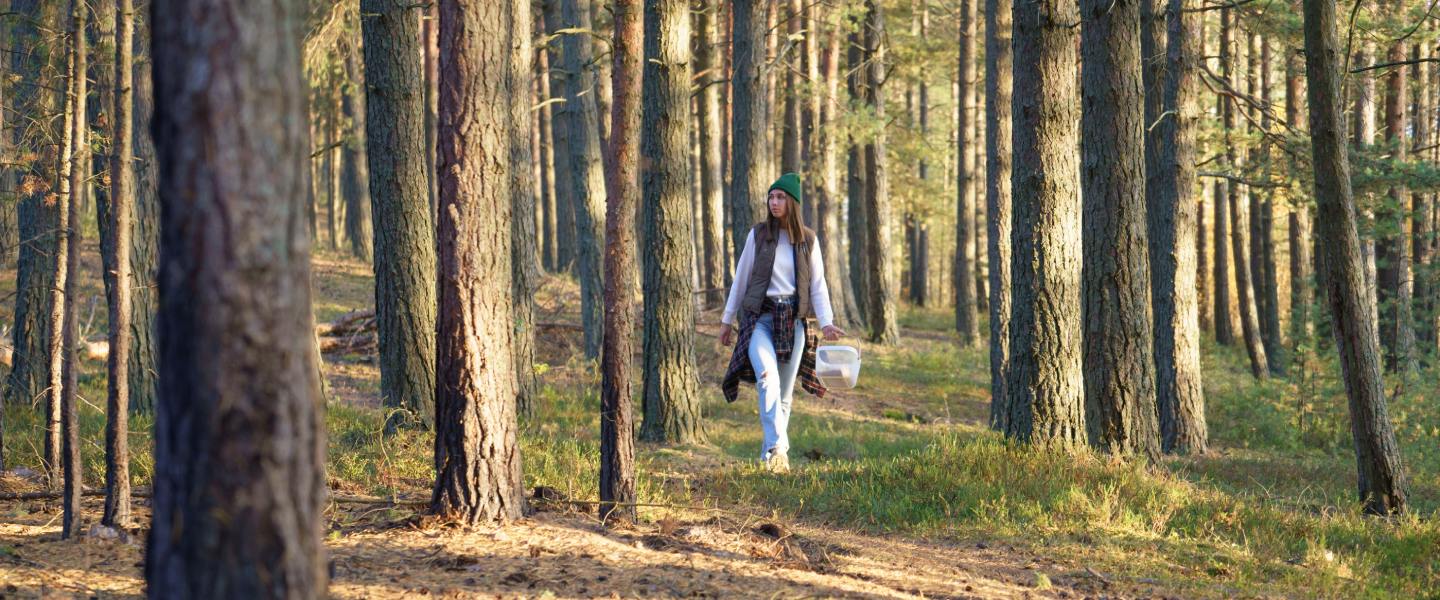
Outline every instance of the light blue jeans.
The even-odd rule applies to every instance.
[[[773,340],[773,314],[765,314],[757,321],[751,334],[748,352],[753,369],[756,373],[759,416],[763,432],[761,459],[765,459],[772,453],[787,453],[789,448],[787,430],[791,412],[794,387],[805,345],[805,331],[803,319],[796,319],[793,347],[788,361],[782,365],[778,363]]]

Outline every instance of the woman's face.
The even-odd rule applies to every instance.
[[[789,195],[781,190],[778,189],[769,191],[768,200],[768,206],[771,215],[778,219],[783,219],[786,215],[789,205]]]

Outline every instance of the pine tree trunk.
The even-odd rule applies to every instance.
[[[552,126],[553,122],[551,99],[550,51],[543,47],[537,48],[535,61],[536,69],[537,104],[541,107],[535,112],[539,136],[539,162],[541,173],[542,202],[540,228],[542,262],[545,270],[551,272],[561,272],[558,256],[557,211],[557,189],[556,156]],[[545,35],[545,14],[535,14],[537,35]]]
[[[1076,97],[1077,49],[1072,24],[1081,21],[1077,5],[1059,0],[1014,4],[1013,174],[1013,301],[1010,337],[1011,360],[1007,383],[1010,413],[1005,432],[1007,437],[1042,446],[1077,448],[1085,444],[1084,391],[1082,368],[1081,261],[1075,249],[1081,247],[1078,147],[1080,103]]]
[[[955,324],[961,346],[970,347],[979,343],[978,316],[976,307],[974,261],[974,243],[976,188],[972,183],[974,165],[970,158],[977,137],[971,126],[974,107],[970,102],[972,88],[975,84],[976,16],[976,0],[961,0],[960,7],[958,75],[960,99],[956,126],[957,152],[957,199],[955,277]]]
[[[767,133],[771,126],[770,94],[763,68],[765,61],[765,45],[768,29],[765,3],[758,0],[740,0],[732,4],[733,33],[732,46],[733,65],[732,82],[733,108],[731,142],[730,218],[731,224],[729,244],[733,257],[739,257],[750,229],[757,220],[767,184],[766,155],[771,149],[766,143]]]
[[[72,0],[70,94],[71,139],[63,159],[67,164],[66,173],[69,179],[69,198],[64,200],[66,215],[62,217],[61,232],[64,251],[59,258],[65,266],[57,266],[56,289],[63,289],[63,296],[56,301],[56,311],[52,313],[52,326],[62,332],[62,343],[52,346],[52,383],[57,389],[61,420],[63,488],[62,501],[62,539],[69,539],[82,531],[81,499],[83,479],[78,418],[78,310],[80,263],[83,227],[80,218],[81,205],[78,199],[87,185],[87,167],[91,160],[86,103],[88,94],[87,35],[88,5],[81,0]],[[54,378],[53,373],[60,373],[60,379]]]
[[[556,216],[555,232],[556,242],[556,263],[553,269],[557,272],[572,272],[576,267],[577,240],[574,208],[576,204],[575,170],[572,166],[573,152],[567,150],[573,145],[566,111],[567,87],[566,80],[569,76],[565,66],[559,31],[566,27],[561,11],[561,0],[543,0],[546,34],[550,37],[548,57],[550,97],[558,101],[547,106],[550,116],[551,143],[555,190]]]
[[[134,107],[131,121],[134,138],[134,160],[132,164],[134,179],[134,208],[132,219],[131,271],[133,275],[131,322],[131,350],[129,376],[130,405],[134,414],[148,414],[154,411],[158,386],[158,347],[157,336],[158,286],[157,279],[160,225],[157,154],[150,127],[154,111],[154,98],[150,68],[133,69]],[[143,40],[134,46],[136,54],[147,54],[149,40],[148,25],[139,13],[134,26],[143,33],[135,37]]]
[[[1230,230],[1238,226],[1233,220],[1229,208],[1232,196],[1238,193],[1234,188],[1239,185],[1217,178],[1214,196],[1213,247],[1215,291],[1214,296],[1215,334],[1217,345],[1231,345],[1235,344],[1236,318],[1237,307],[1232,303],[1232,278],[1230,272]],[[1233,100],[1222,94],[1217,94],[1218,110],[1221,116],[1223,132],[1223,147],[1218,160],[1219,170],[1223,173],[1231,172],[1236,164],[1234,146],[1230,138],[1231,133],[1236,127],[1236,108]],[[1232,74],[1235,47],[1232,8],[1221,9],[1221,24],[1219,56],[1222,78],[1227,86],[1234,89],[1236,80]]]
[[[1322,263],[1336,333],[1335,338],[1347,394],[1358,467],[1358,493],[1367,513],[1390,514],[1405,511],[1407,486],[1396,439],[1388,417],[1379,353],[1366,296],[1361,253],[1344,139],[1344,117],[1341,102],[1342,76],[1340,72],[1342,46],[1336,32],[1336,9],[1334,0],[1304,0],[1304,27],[1312,155],[1315,167],[1318,236],[1325,256]]]
[[[1196,178],[1195,162],[1197,129],[1201,115],[1199,106],[1202,14],[1191,10],[1197,0],[1168,0],[1162,111],[1171,113],[1154,121],[1155,169],[1147,174],[1147,193],[1154,192],[1154,202],[1148,216],[1155,331],[1156,388],[1162,450],[1168,453],[1201,454],[1207,450],[1207,430],[1200,358],[1199,298],[1189,291],[1198,287],[1194,277],[1205,271],[1195,268],[1198,245],[1204,241],[1195,223],[1203,212],[1194,195]]]
[[[1006,376],[1009,366],[1010,321],[1012,308],[1011,275],[1012,246],[1011,163],[1012,131],[1011,116],[1013,59],[1011,49],[1012,0],[986,0],[985,15],[986,56],[985,97],[987,112],[991,117],[986,120],[986,184],[987,244],[989,296],[990,427],[998,431],[1007,431],[1010,409]]]
[[[1413,284],[1405,214],[1408,210],[1409,193],[1402,184],[1393,184],[1389,190],[1388,201],[1379,203],[1376,215],[1378,306],[1380,310],[1380,340],[1385,353],[1385,364],[1389,370],[1404,374],[1418,369],[1415,353],[1415,331],[1412,325]],[[1406,67],[1389,69],[1385,76],[1385,142],[1390,149],[1392,160],[1406,161],[1408,153],[1406,134],[1408,125],[1406,112],[1409,101]],[[1408,58],[1404,41],[1392,43],[1385,58],[1386,62],[1399,62]]]
[[[841,108],[838,95],[841,33],[834,10],[822,7],[826,42],[820,61],[824,92],[817,115],[816,133],[821,181],[817,188],[819,196],[816,200],[816,233],[821,245],[825,271],[830,288],[832,311],[835,323],[848,327],[854,323],[854,298],[848,259],[843,244],[845,231],[840,227],[843,202],[839,190],[838,151],[841,140],[833,125]]]
[[[1250,218],[1244,193],[1237,191],[1245,189],[1239,186],[1232,186],[1229,201],[1229,214],[1232,225],[1231,238],[1242,329],[1242,334],[1250,361],[1252,375],[1258,379],[1265,379],[1269,372],[1267,358],[1261,335],[1254,295],[1249,262],[1246,258],[1248,247],[1248,222]]]
[[[1417,358],[1427,359],[1435,354],[1437,349],[1433,298],[1434,288],[1434,276],[1431,263],[1434,232],[1430,224],[1432,210],[1431,195],[1423,191],[1412,194],[1411,233],[1411,250],[1413,258],[1413,321],[1415,328]],[[1426,160],[1428,151],[1421,150],[1435,145],[1436,112],[1432,100],[1434,82],[1430,76],[1431,70],[1427,64],[1417,63],[1411,67],[1416,91],[1413,146],[1417,154],[1415,160]],[[1414,45],[1411,57],[1417,61],[1432,58],[1424,43]]]
[[[342,176],[342,189],[344,201],[344,229],[350,253],[354,257],[366,263],[373,262],[373,225],[371,215],[371,200],[368,187],[368,152],[365,142],[365,84],[363,71],[360,67],[362,49],[354,47],[359,42],[358,31],[355,40],[346,42],[351,47],[344,51],[349,84],[342,93],[341,103],[342,113],[349,125],[343,135]]]
[[[683,156],[689,129],[690,48],[686,37],[690,15],[686,0],[645,0],[642,111],[640,160],[649,167],[641,173],[642,205],[645,249],[642,253],[644,294],[643,391],[644,420],[640,438],[649,441],[683,444],[699,441],[703,436],[694,349],[694,322],[690,268],[692,261],[691,222],[687,214],[689,182],[693,176]]]
[[[428,175],[425,169],[424,127],[420,27],[404,0],[365,0],[361,8],[367,97],[365,102],[367,147],[385,150],[368,157],[369,189],[375,223],[374,260],[377,332],[379,343],[382,401],[387,408],[410,411],[409,421],[433,425],[435,417],[435,382],[436,264],[434,228],[427,200]],[[390,426],[408,419],[391,418]]]
[[[1156,419],[1153,326],[1146,218],[1144,91],[1141,54],[1141,0],[1083,0],[1081,12],[1089,16],[1081,26],[1081,50],[1085,67],[1082,78],[1083,231],[1084,357],[1085,411],[1091,445],[1108,452],[1153,458],[1159,455],[1159,433]]]
[[[725,284],[724,239],[726,231],[724,221],[724,183],[722,165],[722,134],[723,124],[720,100],[724,82],[719,75],[722,46],[716,23],[720,2],[713,0],[701,0],[695,15],[695,58],[697,74],[703,74],[695,84],[700,87],[697,98],[700,157],[699,183],[701,187],[700,236],[703,248],[701,264],[701,288],[707,290],[722,288]],[[706,306],[715,307],[724,300],[723,295],[706,293]]]
[[[774,70],[784,72],[784,86],[782,107],[780,172],[798,172],[802,170],[800,128],[801,119],[797,87],[799,83],[797,76],[799,53],[790,48],[786,55],[780,58],[787,63]],[[784,12],[782,17],[787,41],[801,36],[801,0],[781,0]]]
[[[529,35],[528,23],[518,28],[514,11],[517,3],[457,0],[440,4],[439,41],[438,186],[440,217],[438,232],[439,278],[435,464],[436,476],[430,510],[471,525],[517,519],[525,512],[521,457],[517,439],[515,366],[513,352],[511,178],[492,176],[496,165],[509,163],[514,131],[511,101],[518,93],[510,66],[517,35]]]
[[[436,169],[437,164],[438,142],[437,138],[438,118],[439,79],[438,66],[438,8],[436,3],[430,3],[412,16],[420,22],[421,47],[418,51],[422,54],[424,134],[425,175],[428,192],[428,204],[432,226],[438,225],[438,175]]]
[[[864,199],[866,187],[866,171],[863,147],[853,135],[849,138],[847,147],[846,206],[848,265],[851,276],[851,293],[857,325],[865,326],[869,317],[869,273],[871,269],[871,259],[865,248],[865,232],[868,224]],[[859,30],[850,32],[847,38],[846,70],[848,96],[854,101],[860,100],[866,86],[864,68],[865,54],[862,34]]]
[[[1367,150],[1375,145],[1378,128],[1378,119],[1376,71],[1370,70],[1347,76],[1350,81],[1347,86],[1354,97],[1352,113],[1352,143],[1357,150]],[[1375,199],[1366,198],[1361,203],[1359,231],[1366,288],[1366,296],[1377,344],[1383,345],[1379,338],[1381,332],[1377,285],[1376,222],[1371,207],[1376,204]],[[1358,51],[1351,62],[1358,65],[1375,64],[1376,44],[1372,36],[1361,36],[1356,45]],[[1359,7],[1369,14],[1375,13],[1374,0],[1357,0]]]
[[[536,311],[534,294],[539,285],[541,273],[536,241],[536,202],[532,152],[531,109],[523,102],[511,102],[510,162],[512,219],[512,295],[514,299],[513,350],[516,375],[516,399],[518,414],[532,415],[538,395],[538,382],[535,372]],[[526,34],[516,36],[509,64],[509,84],[517,97],[524,97],[533,87],[533,44],[529,32],[533,31],[531,0],[511,0],[512,21],[516,30]]]
[[[12,344],[13,361],[5,386],[5,405],[33,404],[46,394],[51,380],[49,354],[52,334],[50,318],[55,276],[54,264],[58,243],[59,203],[47,201],[47,196],[55,191],[58,174],[58,148],[61,142],[53,133],[61,129],[61,110],[64,94],[41,85],[14,85],[13,105],[15,114],[31,114],[35,125],[15,128],[14,145],[17,151],[32,150],[35,155],[19,171],[15,184],[19,192],[16,213],[20,243],[17,253],[16,295]],[[64,29],[64,3],[33,0],[12,0],[10,9],[24,18],[13,18],[10,39],[16,48],[31,48],[30,52],[11,53],[11,72],[22,81],[39,82],[44,72],[63,72],[68,53],[62,44],[50,44],[47,36]],[[47,442],[44,458],[47,469],[54,457]]]
[[[613,78],[612,131],[606,180],[607,194],[605,273],[605,319],[601,371],[600,500],[611,504],[601,506],[600,513],[605,521],[633,522],[637,516],[635,507],[624,505],[636,502],[634,453],[633,388],[631,373],[634,345],[634,315],[632,306],[636,276],[634,232],[636,211],[639,205],[638,170],[639,148],[642,20],[640,0],[618,0],[614,7],[615,23]]]
[[[160,193],[164,207],[160,274],[161,372],[155,424],[155,473],[145,571],[150,598],[305,598],[325,594],[327,554],[321,537],[325,497],[325,430],[313,335],[313,331],[308,240],[303,214],[310,140],[304,128],[305,95],[298,30],[305,11],[302,1],[259,3],[226,0],[190,1],[154,0],[151,5],[156,103],[154,130],[161,168]],[[203,71],[212,77],[197,81],[192,74]],[[227,148],[223,157],[204,149]]]
[[[131,344],[132,281],[131,260],[133,227],[132,220],[135,198],[132,172],[133,138],[133,72],[133,8],[131,0],[118,0],[113,12],[116,34],[113,81],[119,83],[115,87],[111,138],[113,151],[110,157],[110,229],[113,233],[110,252],[115,257],[114,284],[108,299],[109,323],[109,339],[106,426],[106,492],[102,524],[124,528],[130,521],[130,494],[128,437],[130,348]]]
[[[566,73],[561,90],[566,101],[558,106],[568,137],[565,144],[557,145],[557,150],[569,153],[567,162],[572,174],[567,183],[570,188],[574,219],[576,274],[581,286],[581,319],[584,331],[585,357],[599,359],[603,319],[603,286],[601,269],[604,220],[604,178],[596,97],[598,88],[594,72],[585,66],[595,57],[588,33],[571,33],[562,36],[559,41],[563,49],[562,71]],[[564,27],[588,31],[592,24],[588,3],[580,0],[560,0],[560,20]]]
[[[869,297],[866,303],[869,341],[883,345],[895,345],[899,342],[898,309],[899,276],[896,272],[891,239],[891,217],[885,132],[882,127],[864,147],[866,174],[865,203],[865,252],[870,257],[871,267],[866,274]],[[866,0],[865,43],[867,58],[865,103],[870,106],[878,120],[885,122],[885,107],[882,86],[889,74],[885,67],[887,45],[882,8],[876,0]]]
[[[1275,253],[1274,228],[1274,193],[1270,188],[1252,190],[1252,214],[1254,219],[1252,247],[1258,246],[1258,251],[1252,251],[1252,261],[1260,267],[1254,274],[1261,335],[1267,358],[1267,364],[1271,374],[1282,377],[1286,375],[1286,350],[1280,329],[1279,305],[1278,264]],[[1252,38],[1251,73],[1252,86],[1257,82],[1255,71],[1257,64],[1259,70],[1258,89],[1251,92],[1266,108],[1259,115],[1260,128],[1267,137],[1271,134],[1271,56],[1270,44],[1256,34]],[[1273,161],[1271,143],[1268,138],[1261,141],[1262,180],[1270,181]]]

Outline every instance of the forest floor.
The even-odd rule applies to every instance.
[[[700,314],[695,356],[700,367],[706,442],[681,448],[638,444],[640,523],[614,530],[600,527],[588,505],[535,500],[533,515],[505,527],[466,531],[419,515],[432,476],[430,438],[421,430],[382,435],[385,414],[378,401],[378,371],[370,355],[327,356],[330,488],[336,497],[394,498],[399,503],[334,503],[328,511],[327,539],[335,597],[937,597],[950,598],[1337,597],[1435,597],[1440,586],[1440,408],[1434,404],[1435,371],[1398,387],[1391,409],[1410,470],[1413,514],[1388,522],[1360,516],[1353,499],[1354,473],[1343,395],[1331,360],[1307,351],[1286,380],[1252,381],[1237,348],[1204,348],[1211,453],[1145,467],[1101,457],[1061,455],[1013,447],[988,429],[988,358],[985,348],[959,348],[947,309],[905,309],[900,346],[887,349],[848,339],[865,353],[861,385],[818,400],[798,392],[791,427],[793,473],[770,475],[755,463],[760,437],[752,388],[727,405],[717,388],[729,351],[718,346],[718,312]],[[118,540],[96,535],[60,542],[58,503],[49,500],[0,502],[0,597],[141,595],[146,498],[140,497],[136,527]],[[545,488],[544,497],[588,501],[597,495],[598,375],[581,356],[580,335],[569,328],[541,328],[536,368],[542,387],[536,413],[521,423],[527,489]],[[369,269],[324,251],[315,258],[315,317],[322,322],[372,305]],[[10,474],[0,479],[0,491],[34,490],[40,422],[31,407],[6,407],[4,433]],[[578,288],[567,278],[547,277],[537,297],[541,323],[577,323]],[[103,416],[91,405],[82,423],[88,484],[98,487],[103,469]],[[150,476],[148,416],[132,419],[132,476],[143,494]],[[87,364],[83,396],[103,398],[103,363]],[[87,498],[87,520],[99,518],[99,500]]]

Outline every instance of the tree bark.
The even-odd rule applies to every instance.
[[[816,188],[819,196],[816,200],[816,230],[831,294],[832,312],[836,323],[847,327],[854,323],[854,298],[849,264],[843,243],[845,236],[840,224],[844,204],[839,190],[838,151],[841,140],[832,124],[841,108],[838,95],[841,34],[835,11],[820,6],[826,46],[822,52],[819,78],[823,83],[823,94],[820,98],[815,125],[815,144],[819,147],[811,156],[818,156],[820,181]]]
[[[154,112],[154,101],[151,62],[147,54],[149,35],[147,21],[137,18],[135,26],[143,32],[134,52],[142,56],[142,68],[133,70],[134,108],[131,123],[134,136],[134,199],[131,270],[135,277],[132,292],[131,351],[129,375],[130,405],[135,414],[148,414],[154,411],[158,386],[158,349],[157,334],[158,288],[157,280],[160,222],[157,155],[150,127]]]
[[[1279,311],[1278,261],[1275,253],[1274,228],[1274,192],[1269,189],[1260,189],[1253,192],[1260,200],[1258,204],[1257,225],[1254,230],[1259,240],[1260,252],[1256,253],[1261,269],[1256,275],[1257,299],[1263,341],[1271,374],[1284,377],[1287,371],[1287,351],[1281,332]],[[1264,163],[1262,179],[1269,182],[1273,159],[1269,137],[1272,127],[1271,120],[1272,90],[1271,75],[1272,69],[1270,44],[1256,35],[1252,47],[1258,43],[1259,88],[1258,93],[1252,92],[1252,96],[1257,96],[1265,108],[1259,115],[1260,126],[1266,138],[1261,142],[1261,159]],[[1252,200],[1252,208],[1257,205]]]
[[[550,117],[551,142],[556,208],[555,212],[556,262],[553,268],[556,272],[572,272],[576,267],[577,240],[574,208],[576,204],[575,171],[571,164],[573,153],[569,149],[572,144],[565,104],[568,100],[566,79],[570,76],[565,65],[559,31],[567,27],[561,13],[561,0],[543,0],[545,29],[547,35],[550,39],[548,56],[549,94],[557,102],[547,105]]]
[[[366,87],[366,146],[386,150],[368,157],[369,187],[374,217],[375,293],[380,360],[382,402],[387,409],[409,411],[409,419],[389,418],[387,426],[407,421],[433,425],[435,417],[436,279],[435,232],[427,199],[428,177],[425,164],[422,70],[419,23],[404,0],[364,0],[361,9]]]
[[[1312,154],[1315,167],[1315,194],[1318,212],[1316,221],[1325,259],[1321,261],[1335,329],[1335,339],[1349,403],[1352,434],[1356,449],[1359,497],[1369,514],[1391,514],[1405,511],[1407,485],[1396,440],[1388,416],[1378,347],[1367,301],[1361,253],[1344,140],[1344,117],[1341,102],[1342,76],[1340,72],[1342,46],[1336,32],[1335,0],[1304,0],[1304,28]]]
[[[1155,120],[1156,170],[1147,173],[1147,192],[1154,191],[1154,203],[1148,214],[1155,331],[1156,388],[1162,450],[1168,453],[1201,454],[1208,449],[1200,357],[1199,298],[1189,291],[1198,287],[1194,278],[1203,271],[1196,268],[1197,240],[1204,243],[1195,223],[1203,212],[1194,195],[1196,176],[1195,159],[1197,130],[1200,117],[1198,102],[1202,14],[1193,11],[1196,0],[1169,0],[1162,109],[1169,114]]]
[[[1154,403],[1156,391],[1151,290],[1146,222],[1144,84],[1142,70],[1140,0],[1082,0],[1081,52],[1085,67],[1082,78],[1083,231],[1084,357],[1085,413],[1091,445],[1107,452],[1153,458],[1159,455],[1159,434]]]
[[[643,267],[644,304],[643,373],[644,420],[640,438],[650,441],[680,444],[697,442],[703,437],[694,350],[694,322],[690,268],[693,258],[691,222],[688,213],[688,183],[693,175],[684,159],[689,127],[690,51],[687,36],[689,9],[685,0],[646,0],[640,158],[645,167],[641,173],[644,238]]]
[[[1418,369],[1415,353],[1415,331],[1412,324],[1413,283],[1411,271],[1406,215],[1408,207],[1409,193],[1402,183],[1390,186],[1388,200],[1380,202],[1376,214],[1376,248],[1378,305],[1380,312],[1380,340],[1385,353],[1385,365],[1390,370],[1401,374],[1412,373]],[[1408,96],[1407,87],[1407,68],[1391,68],[1385,76],[1385,141],[1390,150],[1392,160],[1404,161],[1409,155],[1406,141]],[[1391,43],[1386,55],[1386,62],[1404,61],[1407,57],[1405,41]],[[1398,11],[1402,8],[1396,3],[1391,8]]]
[[[898,344],[898,296],[899,278],[896,272],[891,239],[891,217],[885,132],[881,127],[864,147],[866,174],[865,198],[865,249],[872,266],[866,273],[869,297],[866,306],[870,341],[884,345]],[[889,76],[885,64],[888,45],[881,5],[875,0],[866,0],[865,43],[867,58],[865,72],[866,81],[865,101],[882,124],[885,119],[885,106],[882,85]]]
[[[1213,199],[1214,217],[1213,221],[1214,301],[1215,336],[1217,344],[1226,346],[1235,344],[1236,310],[1231,300],[1230,254],[1227,250],[1230,240],[1229,230],[1235,226],[1228,210],[1230,199],[1237,192],[1232,189],[1233,184],[1223,180],[1216,180]],[[1221,24],[1219,56],[1221,75],[1227,86],[1233,89],[1237,87],[1232,72],[1235,47],[1231,8],[1221,9]],[[1224,139],[1219,158],[1219,167],[1222,172],[1229,172],[1235,163],[1234,147],[1229,135],[1236,125],[1234,100],[1222,94],[1217,94],[1218,110],[1221,117]]]
[[[20,243],[17,253],[16,295],[12,344],[13,361],[5,386],[5,405],[34,404],[44,395],[48,400],[51,379],[49,353],[53,337],[61,333],[50,328],[55,285],[55,258],[59,248],[60,203],[46,200],[56,190],[59,170],[64,92],[54,92],[52,86],[38,85],[44,73],[64,72],[67,53],[63,44],[50,41],[49,36],[64,29],[64,3],[33,0],[12,0],[10,9],[21,17],[13,19],[10,38],[15,48],[30,48],[29,52],[12,52],[10,67],[21,82],[35,82],[35,85],[14,85],[13,106],[16,114],[31,115],[31,126],[15,128],[14,148],[32,150],[35,156],[20,167],[16,182],[19,197],[16,211]],[[42,454],[47,475],[60,451],[50,443],[59,436],[49,434],[52,424],[47,399],[45,447]]]
[[[1410,214],[1413,288],[1412,319],[1415,329],[1417,358],[1430,358],[1437,350],[1433,296],[1434,292],[1434,276],[1431,262],[1433,241],[1435,233],[1431,225],[1432,204],[1430,194],[1422,191],[1412,194]],[[1434,93],[1433,87],[1436,83],[1430,77],[1431,69],[1423,62],[1411,66],[1411,74],[1415,81],[1414,152],[1418,155],[1414,158],[1422,161],[1427,158],[1425,149],[1435,145],[1436,112],[1431,97]],[[1424,44],[1419,42],[1412,50],[1412,58],[1419,60],[1431,57]]]
[[[978,313],[976,307],[974,235],[975,221],[976,186],[972,185],[973,165],[969,156],[978,140],[972,127],[974,105],[970,103],[972,88],[975,84],[976,16],[976,0],[961,0],[960,7],[958,75],[960,94],[956,127],[957,153],[957,185],[956,246],[954,282],[955,286],[955,324],[961,346],[968,347],[979,344]]]
[[[700,220],[702,224],[699,232],[703,249],[701,264],[701,289],[718,289],[725,285],[724,245],[725,241],[723,178],[722,163],[722,119],[720,97],[724,82],[719,76],[720,68],[721,43],[716,23],[720,2],[713,0],[700,0],[695,16],[695,57],[698,92],[698,131],[700,151]],[[725,299],[717,294],[707,294],[704,298],[707,306],[715,307]]]
[[[1231,239],[1243,338],[1250,361],[1252,375],[1258,379],[1265,379],[1269,372],[1266,354],[1261,335],[1250,270],[1250,263],[1246,258],[1248,251],[1248,222],[1250,217],[1243,194],[1237,190],[1245,189],[1237,185],[1232,185],[1229,197],[1229,213],[1231,224]]]
[[[866,252],[864,239],[867,226],[866,206],[864,200],[867,186],[865,160],[863,145],[853,133],[849,136],[847,152],[846,234],[848,254],[848,265],[851,276],[851,296],[854,300],[854,313],[859,324],[868,328],[869,308],[869,284],[872,258]],[[859,101],[866,92],[865,57],[863,34],[858,28],[847,35],[847,93],[852,102]]]
[[[566,121],[565,129],[568,139],[556,149],[568,153],[568,164],[572,173],[567,182],[570,188],[574,219],[576,274],[581,286],[581,318],[584,329],[585,357],[599,359],[603,319],[603,286],[601,268],[601,247],[604,241],[604,178],[596,96],[599,89],[594,72],[585,66],[595,58],[588,33],[568,33],[559,38],[564,51],[561,69],[566,74],[561,88],[565,101],[560,107],[560,118]],[[588,31],[592,25],[589,3],[578,0],[558,0],[563,27]]]
[[[780,6],[784,9],[783,20],[787,42],[785,46],[786,56],[777,57],[787,63],[782,67],[777,67],[774,71],[783,71],[785,88],[783,92],[780,156],[780,172],[800,172],[803,168],[801,161],[801,118],[799,102],[799,79],[796,74],[799,69],[799,54],[791,46],[795,37],[806,35],[801,32],[801,12],[802,0],[781,0]]]
[[[519,93],[508,69],[517,35],[529,35],[528,28],[516,27],[515,3],[457,0],[439,5],[439,111],[438,115],[439,273],[435,463],[436,477],[430,510],[471,525],[517,519],[525,512],[521,457],[517,439],[515,366],[513,353],[511,180],[498,165],[509,164],[513,131],[510,101]]]
[[[160,390],[155,422],[155,466],[152,521],[144,567],[150,598],[294,598],[323,596],[327,578],[323,531],[325,431],[313,337],[296,333],[313,331],[308,240],[303,206],[310,149],[303,118],[305,99],[299,33],[305,7],[299,1],[260,3],[225,0],[188,1],[153,0],[151,14],[156,106],[153,129],[159,155],[163,211],[160,268]]]
[[[532,415],[538,395],[538,382],[535,372],[535,339],[536,308],[534,295],[541,278],[541,267],[537,253],[536,234],[536,203],[532,154],[531,107],[524,102],[512,101],[510,105],[511,124],[509,173],[511,177],[512,233],[512,296],[514,300],[513,347],[516,382],[517,413],[524,415]],[[517,33],[510,58],[508,77],[516,98],[526,98],[533,86],[532,5],[531,0],[511,0],[513,25]]]
[[[109,300],[109,339],[106,426],[106,493],[102,524],[124,528],[130,522],[129,450],[128,445],[129,381],[132,310],[131,286],[132,216],[135,199],[132,174],[133,136],[133,8],[131,0],[118,0],[113,13],[116,35],[114,62],[115,87],[111,137],[113,150],[110,159],[110,227],[113,234],[111,253],[115,257],[114,284]]]
[[[72,0],[71,61],[69,90],[71,95],[69,114],[73,122],[64,158],[68,180],[68,198],[64,199],[66,213],[62,218],[60,233],[65,249],[58,257],[64,264],[57,263],[56,287],[63,295],[56,300],[52,320],[53,328],[62,332],[62,340],[52,346],[52,394],[58,394],[61,420],[63,488],[62,501],[62,539],[68,539],[82,531],[81,490],[83,481],[78,416],[78,313],[77,308],[82,241],[81,206],[78,200],[87,185],[87,167],[91,159],[86,103],[88,94],[87,35],[88,4],[80,0]]]
[[[539,46],[536,53],[536,74],[537,100],[540,107],[536,112],[536,119],[539,132],[539,161],[541,173],[542,206],[540,224],[541,250],[543,266],[549,272],[560,272],[564,270],[559,265],[558,251],[557,214],[559,208],[557,204],[557,167],[554,141],[553,122],[550,64],[550,51],[544,46]],[[537,35],[545,35],[545,14],[535,14]]]
[[[770,92],[763,71],[767,33],[766,3],[756,0],[739,0],[732,5],[733,37],[732,107],[730,205],[732,257],[738,257],[742,251],[748,232],[758,218],[760,205],[765,195],[767,161],[764,154],[771,149],[764,143],[771,124]]]
[[[1012,129],[1011,118],[1013,57],[1011,42],[1012,0],[986,0],[985,18],[986,54],[985,98],[987,113],[991,116],[986,121],[986,197],[989,303],[990,427],[998,431],[1006,431],[1010,412],[1006,379],[1010,358],[1009,344],[1012,303],[1011,274],[1012,198]]]
[[[634,316],[632,306],[636,276],[634,231],[636,211],[639,205],[638,170],[640,107],[642,20],[640,0],[618,0],[614,6],[615,26],[612,75],[613,79],[612,128],[606,177],[607,196],[605,271],[605,319],[601,371],[602,382],[601,397],[600,485],[601,515],[606,522],[633,522],[637,516],[634,504],[637,498],[634,465],[633,389],[631,371],[634,348]]]
[[[1081,247],[1081,232],[1078,153],[1080,104],[1076,97],[1077,51],[1072,24],[1081,21],[1077,5],[1059,0],[1042,0],[1031,3],[1015,3],[1012,11],[1014,23],[1013,156],[1013,301],[1010,336],[1011,366],[1008,376],[1010,415],[1005,432],[1008,437],[1037,445],[1073,449],[1085,444],[1084,393],[1082,372],[1081,259],[1073,249]]]
[[[365,88],[364,73],[360,66],[362,48],[356,48],[360,41],[357,34],[352,41],[347,41],[344,60],[349,80],[342,92],[341,104],[342,114],[347,124],[343,135],[342,174],[342,195],[344,199],[344,229],[350,255],[368,264],[373,261],[373,225],[371,215],[372,203],[368,186],[368,167],[369,153],[365,143]]]

